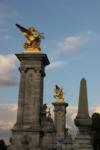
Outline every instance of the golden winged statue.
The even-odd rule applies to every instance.
[[[64,101],[63,93],[63,89],[61,88],[57,85],[56,85],[54,90],[55,94],[54,96],[56,100],[57,103],[63,103]]]
[[[29,52],[40,52],[41,50],[40,45],[41,39],[44,39],[44,33],[41,33],[37,31],[34,27],[31,27],[27,29],[24,27],[18,24],[16,24],[16,25],[23,34],[25,36],[26,40],[26,41],[23,46],[26,51]]]

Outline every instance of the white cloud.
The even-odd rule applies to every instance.
[[[7,146],[9,144],[9,140],[11,136],[11,131],[7,129],[4,129],[0,128],[0,139],[2,139],[6,142]]]
[[[69,106],[67,109],[68,114],[71,116],[76,113],[77,113],[78,109],[78,107],[76,106]]]
[[[0,128],[4,129],[2,128],[7,129],[11,129],[16,119],[16,115],[17,105],[15,104],[0,104]]]
[[[12,129],[12,128],[15,123],[16,119],[17,105],[15,104],[0,104],[0,139],[4,139],[7,144],[9,143],[9,139],[11,135],[11,133],[10,129]]]
[[[65,62],[66,61],[52,61],[48,67],[47,65],[47,70],[50,70],[61,67],[69,63]]]
[[[98,105],[99,106],[95,106],[93,112],[100,113],[100,106]]]
[[[79,45],[81,41],[81,37],[79,36],[72,36],[65,38],[63,41],[58,43],[58,48],[65,51],[66,52],[68,52],[76,50],[76,49]]]
[[[11,73],[11,71],[15,69],[15,63],[17,59],[16,58],[14,55],[0,55],[0,69],[1,67],[0,72],[0,86],[2,86],[15,85],[16,83],[16,79],[15,78]]]

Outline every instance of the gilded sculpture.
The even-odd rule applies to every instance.
[[[26,40],[26,41],[23,46],[27,53],[28,52],[40,52],[41,50],[40,45],[41,39],[44,39],[44,33],[41,33],[37,31],[34,27],[31,27],[27,29],[24,27],[18,24],[16,24],[16,25],[23,34],[25,36]]]
[[[63,103],[64,101],[64,97],[63,96],[64,92],[63,94],[63,89],[61,88],[57,85],[56,85],[54,90],[55,94],[54,96],[56,100],[57,103]]]

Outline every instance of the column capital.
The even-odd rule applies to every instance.
[[[21,62],[24,61],[32,61],[30,62],[34,61],[32,62],[41,61],[42,62],[44,66],[51,64],[50,63],[48,58],[47,55],[42,53],[43,54],[38,54],[34,53],[30,54],[26,53],[23,53],[19,54],[15,54],[17,57]]]
[[[68,103],[64,102],[65,103],[61,103],[53,102],[55,103],[51,103],[55,106],[63,106],[67,107],[68,105]]]
[[[60,111],[66,112],[66,108],[68,105],[68,103],[63,102],[65,103],[58,103],[54,102],[56,103],[52,103],[55,109],[54,110],[55,112]]]

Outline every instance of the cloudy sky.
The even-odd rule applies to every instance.
[[[13,110],[16,117],[16,106],[18,97],[19,73],[18,71],[19,63],[14,54],[23,52],[22,46],[25,40],[15,25],[17,23],[22,25],[27,28],[33,26],[37,28],[40,32],[45,32],[45,39],[41,42],[42,52],[47,54],[51,63],[46,69],[46,74],[44,86],[44,99],[45,103],[50,103],[54,101],[53,94],[54,96],[54,87],[56,83],[63,88],[64,92],[65,101],[69,103],[69,106],[76,107],[78,102],[79,88],[80,81],[82,77],[86,77],[88,87],[88,91],[89,109],[96,109],[100,110],[100,92],[100,73],[99,69],[100,61],[99,57],[100,57],[100,0],[41,0],[43,1],[35,0],[26,0],[22,1],[16,0],[0,0],[0,128],[7,127],[11,127],[14,122],[14,116],[11,116]],[[7,110],[10,112],[5,114],[5,110]]]

